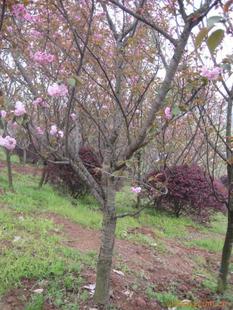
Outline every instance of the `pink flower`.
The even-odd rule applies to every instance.
[[[44,130],[40,127],[38,127],[40,126],[36,127],[36,131],[38,135],[43,135],[44,134]]]
[[[71,113],[70,116],[73,121],[77,120],[76,119],[76,114],[75,113]]]
[[[24,17],[27,12],[27,11],[24,5],[22,4],[16,4],[11,8],[13,8],[12,11],[13,15],[17,18],[24,18]]]
[[[23,4],[16,4],[12,6],[12,9],[13,7],[12,12],[15,17],[19,19],[23,19],[27,21],[34,21],[34,16],[31,15],[27,10]]]
[[[48,87],[48,93],[50,96],[59,97],[66,96],[68,93],[68,89],[66,85],[62,84],[58,85],[60,84],[55,83],[53,84],[52,85]]]
[[[16,129],[20,126],[16,123],[18,122],[14,122],[12,123],[11,124],[13,129]]]
[[[30,32],[30,35],[35,38],[40,38],[44,35],[42,33],[34,29],[33,28]]]
[[[101,40],[102,39],[102,35],[99,33],[95,33],[93,36],[94,40],[97,41]]]
[[[33,15],[32,17],[32,21],[35,23],[39,23],[43,20],[42,19],[40,15]]]
[[[26,112],[25,106],[22,102],[18,101],[17,101],[15,105],[15,109],[14,112],[15,116],[21,116],[27,113]]]
[[[34,106],[35,105],[40,105],[43,101],[44,100],[40,97],[39,97],[32,102]]]
[[[43,98],[39,97],[35,99],[32,103],[32,104],[36,106],[47,107],[48,106],[46,102],[45,102]]]
[[[55,60],[55,56],[49,53],[38,51],[33,55],[32,54],[32,59],[36,62],[42,65],[48,64],[53,62]]]
[[[58,130],[57,131],[57,126],[56,125],[52,125],[50,130],[50,134],[53,136],[55,136],[56,135]]]
[[[58,130],[57,126],[56,125],[52,125],[50,129],[50,133],[52,136],[56,136],[60,138],[63,138],[64,136],[64,132],[62,130]]]
[[[7,113],[5,110],[1,110],[0,113],[1,117],[4,119],[6,117]]]
[[[12,33],[13,31],[13,27],[12,26],[8,26],[7,29],[8,32]]]
[[[1,135],[0,138],[0,146],[2,146],[6,148],[6,149],[10,151],[14,150],[14,149],[16,145],[16,140],[13,138],[9,136],[6,136],[4,139]]]
[[[134,193],[140,193],[142,189],[140,188],[142,187],[131,187],[131,191]]]
[[[58,131],[58,136],[61,138],[65,137],[64,136],[64,132],[61,130]]]
[[[222,68],[218,67],[214,67],[213,69],[208,69],[205,67],[203,67],[200,74],[204,77],[210,80],[214,80],[218,79],[218,78],[222,71]]]
[[[172,119],[172,115],[171,108],[170,107],[166,107],[164,111],[164,115],[165,119],[169,120]]]
[[[28,12],[26,12],[23,17],[25,20],[31,22],[29,21],[33,21],[33,16]]]

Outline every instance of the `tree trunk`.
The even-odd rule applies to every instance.
[[[39,184],[39,188],[43,188],[42,187],[45,182],[46,176],[46,165],[44,164],[41,177]]]
[[[137,162],[137,185],[140,186],[141,181],[141,177],[142,161],[141,150],[136,154]],[[141,204],[141,199],[140,195],[137,195],[137,199],[136,206],[138,208],[140,208]]]
[[[227,287],[227,278],[229,270],[230,261],[232,249],[233,241],[233,210],[229,210],[228,215],[228,223],[223,250],[222,252],[222,256],[221,265],[219,274],[218,285],[217,289],[219,293],[223,293]]]
[[[25,165],[27,161],[27,153],[26,149],[23,149],[23,165]]]
[[[225,236],[225,240],[222,252],[222,256],[220,269],[219,273],[217,290],[219,293],[223,293],[227,287],[227,278],[229,270],[230,261],[232,249],[233,237],[233,173],[232,156],[231,139],[227,139],[226,151],[227,159],[227,166],[228,188],[228,201],[227,205],[228,209],[228,220],[227,231]],[[226,137],[232,137],[232,115],[233,103],[232,96],[230,96],[227,103],[227,108],[226,131]],[[231,92],[233,95],[233,87]]]
[[[7,165],[8,177],[8,181],[9,189],[12,191],[14,191],[13,184],[12,170],[11,163],[10,154],[8,150],[6,150],[6,157]]]
[[[96,288],[94,296],[94,300],[102,309],[106,309],[109,301],[110,284],[111,274],[112,261],[115,238],[116,221],[115,198],[115,193],[113,177],[107,177],[108,179],[107,181],[106,198],[103,211],[103,215],[102,234],[100,251],[97,264],[97,269]]]

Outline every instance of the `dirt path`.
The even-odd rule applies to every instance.
[[[190,275],[194,266],[191,260],[185,260],[184,255],[184,249],[177,246],[171,249],[166,255],[161,255],[158,251],[156,254],[156,247],[154,251],[148,247],[125,240],[116,240],[115,253],[115,257],[118,257],[132,269],[138,272],[142,270],[146,271],[146,276],[149,280],[153,280],[155,271],[157,280],[164,280],[167,274],[170,279],[178,274],[181,275]],[[93,251],[99,252],[98,251],[100,244],[100,231],[92,230],[84,227],[60,216],[55,214],[50,214],[49,217],[56,225],[62,225],[64,233],[67,239],[68,240],[64,242],[69,246],[84,252]],[[199,253],[199,250],[190,250],[190,251]]]
[[[42,168],[37,166],[38,165],[27,165],[29,164],[24,165],[13,163],[12,162],[13,175],[16,171],[17,173],[30,174],[34,176],[40,176],[42,172]],[[0,161],[0,170],[6,168],[6,162],[4,161]]]

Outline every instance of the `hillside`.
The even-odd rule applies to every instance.
[[[58,192],[48,185],[38,189],[40,171],[37,167],[14,165],[14,179],[15,193],[7,191],[7,178],[5,164],[0,162],[0,190],[1,194],[0,217],[0,242],[1,246],[0,267],[0,309],[49,310],[60,309],[64,310],[93,309],[91,294],[94,288],[89,285],[95,283],[95,267],[100,240],[101,214],[94,199],[88,196],[75,200],[68,196]],[[218,214],[207,228],[184,217],[178,219],[168,214],[149,209],[144,211],[140,217],[119,219],[117,230],[117,238],[112,276],[113,287],[111,295],[111,309],[175,309],[179,310],[208,309],[233,309],[233,263],[231,267],[230,284],[228,291],[221,298],[215,294],[216,281],[227,219],[222,215]],[[133,197],[126,186],[117,196],[118,210],[128,210],[133,202]],[[185,303],[191,303],[188,307]]]

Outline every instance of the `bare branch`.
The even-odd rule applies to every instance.
[[[171,37],[168,33],[151,21],[148,20],[148,19],[137,13],[136,13],[130,9],[119,3],[118,1],[114,0],[107,0],[117,6],[127,13],[138,19],[140,21],[146,24],[152,28],[160,33],[167,39],[175,46],[176,46],[176,40]]]

